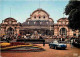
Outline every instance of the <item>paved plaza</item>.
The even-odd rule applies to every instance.
[[[0,18],[0,57],[80,57],[80,2],[79,2],[80,0],[64,0],[66,1],[60,0],[61,1],[55,0],[38,0],[10,0],[0,0]]]
[[[47,43],[44,47],[42,44],[38,44],[36,45],[42,46],[45,50],[46,51],[36,52],[2,52],[1,55],[3,57],[80,57],[80,49],[75,47],[71,48],[70,44],[67,44],[67,49],[65,50],[60,50],[50,49]]]

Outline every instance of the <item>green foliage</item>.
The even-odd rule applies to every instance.
[[[79,29],[80,31],[80,1],[75,0],[75,1],[70,0],[68,4],[65,9],[65,14],[70,16],[68,17],[69,21],[69,25],[68,26],[72,29],[76,30]]]

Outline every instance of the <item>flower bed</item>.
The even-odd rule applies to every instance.
[[[35,50],[33,48],[38,49],[43,49],[41,48],[43,47],[32,44],[28,43],[14,42],[11,42],[13,43],[0,43],[1,47],[0,49],[3,51],[3,50],[7,50],[11,51],[9,50],[18,48],[27,47],[32,47],[32,49],[28,49],[31,50]]]
[[[9,43],[0,43],[0,46],[9,46],[11,44]]]

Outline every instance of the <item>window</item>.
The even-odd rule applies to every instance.
[[[74,34],[72,35],[76,36],[76,34]]]
[[[16,27],[15,28],[16,30]]]
[[[36,16],[33,17],[36,18]]]
[[[65,35],[66,37],[67,33],[67,30],[65,28],[61,28],[60,31],[60,35],[64,36]]]
[[[41,18],[39,15],[39,20]]]
[[[45,19],[45,16],[42,17]]]

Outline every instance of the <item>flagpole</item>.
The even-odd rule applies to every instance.
[[[11,16],[11,6],[10,8],[10,18]]]

